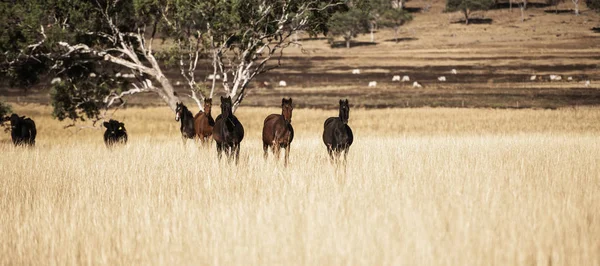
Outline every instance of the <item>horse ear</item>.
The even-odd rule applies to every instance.
[[[204,101],[207,103],[212,103],[212,98],[209,98]]]
[[[282,105],[284,105],[287,101],[285,98],[282,98]]]
[[[340,106],[341,105],[343,104],[343,100],[341,98],[339,101]]]
[[[105,122],[103,123],[104,127],[109,128],[109,123],[107,122]]]
[[[290,104],[291,106],[292,102],[292,98],[290,97],[288,101]]]
[[[348,99],[345,100],[346,105],[350,104],[349,103]]]

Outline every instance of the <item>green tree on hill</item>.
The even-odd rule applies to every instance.
[[[346,48],[350,48],[350,44],[352,39],[358,36],[358,34],[365,33],[369,32],[369,17],[367,13],[363,11],[356,8],[352,8],[346,12],[340,12],[333,15],[329,20],[327,26],[329,30],[329,36],[332,37],[340,36],[344,38],[346,44]]]
[[[269,61],[281,57],[283,50],[293,43],[290,36],[299,31],[315,34],[326,32],[327,21],[339,6],[344,6],[344,0],[279,0],[275,1],[251,0],[211,1],[181,0],[12,0],[0,2],[0,81],[9,80],[12,86],[27,87],[40,81],[60,77],[60,81],[53,82],[52,98],[55,116],[59,119],[77,120],[87,118],[97,120],[110,109],[123,105],[126,98],[139,93],[154,94],[173,110],[181,100],[175,92],[174,83],[164,74],[166,62],[180,71],[187,93],[181,96],[193,98],[202,110],[201,100],[211,97],[217,85],[223,94],[232,97],[235,111],[245,97],[249,83],[257,76],[279,66]],[[195,72],[201,58],[210,58],[213,74],[223,77],[218,84],[214,78],[209,93],[200,90]],[[157,49],[158,39],[162,39],[161,49]]]
[[[382,15],[382,20],[381,24],[386,27],[390,27],[394,29],[394,37],[397,44],[399,40],[398,36],[400,27],[406,23],[412,20],[412,15],[406,11],[402,9],[391,8],[386,10]]]
[[[597,11],[595,12],[600,12],[600,0],[586,0],[586,3],[587,7],[591,9]]]
[[[446,7],[446,12],[454,12],[458,11],[462,12],[465,17],[465,24],[469,24],[469,18],[472,12],[483,10],[487,10],[494,5],[494,0],[447,0]]]

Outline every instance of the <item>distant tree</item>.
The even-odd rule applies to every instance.
[[[580,0],[572,0],[573,4],[574,2],[575,8],[575,15],[578,16],[579,16],[579,8]]]
[[[447,0],[446,7],[446,12],[453,12],[458,11],[462,12],[465,18],[465,23],[468,24],[469,22],[469,18],[472,12],[477,11],[483,10],[487,10],[494,5],[494,0]]]
[[[549,6],[554,6],[555,8],[555,13],[559,14],[558,13],[558,5],[561,3],[565,2],[565,0],[546,0],[546,4]]]
[[[4,102],[0,101],[0,116],[0,120],[2,120],[1,118],[3,118],[9,114],[12,113],[12,109],[10,105]]]
[[[411,14],[404,10],[391,8],[385,11],[382,15],[382,20],[381,24],[386,27],[390,27],[394,29],[394,36],[396,43],[399,41],[399,30],[401,26],[408,22],[412,20]]]
[[[336,13],[330,18],[327,25],[329,30],[329,36],[332,37],[341,36],[344,38],[347,48],[350,48],[350,44],[352,39],[358,36],[358,34],[365,33],[369,32],[369,18],[368,14],[361,10],[356,8],[351,8],[349,11]]]
[[[591,9],[597,11],[595,12],[600,12],[600,0],[586,0],[586,3],[587,7]]]

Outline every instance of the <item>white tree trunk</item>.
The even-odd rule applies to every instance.
[[[575,15],[578,16],[579,14],[579,0],[572,0],[572,1],[575,5]]]

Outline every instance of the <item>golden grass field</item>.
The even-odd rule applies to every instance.
[[[296,132],[287,169],[272,160],[263,161],[260,134],[264,117],[279,110],[270,108],[240,108],[236,114],[245,126],[247,134],[242,144],[241,159],[238,166],[217,160],[214,144],[206,150],[191,141],[184,146],[179,137],[179,125],[168,108],[132,108],[119,111],[115,117],[125,122],[130,141],[126,146],[107,150],[102,140],[103,130],[69,128],[50,117],[50,107],[34,105],[12,105],[17,113],[34,117],[39,128],[36,148],[15,148],[8,142],[9,134],[0,134],[0,265],[440,265],[600,265],[600,108],[573,108],[553,110],[512,110],[427,108],[413,109],[351,110],[349,123],[356,134],[345,171],[328,163],[321,137],[322,123],[326,117],[336,115],[337,111],[300,109],[294,111],[293,122]]]

